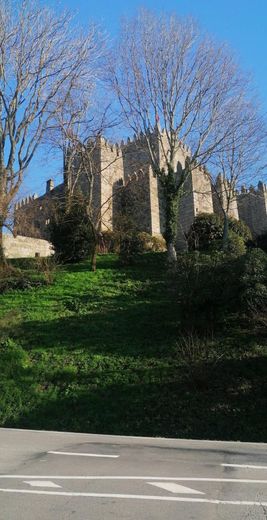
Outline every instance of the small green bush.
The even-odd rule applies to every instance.
[[[195,218],[187,236],[189,250],[192,251],[196,250],[206,252],[214,251],[222,249],[222,242],[224,226],[224,222],[222,217],[216,214],[198,214]],[[250,230],[246,224],[233,218],[228,218],[229,230],[229,251],[235,254],[244,254],[246,250],[245,244],[252,239]]]
[[[85,201],[82,196],[77,196],[71,203],[70,207],[68,207],[64,204],[58,204],[53,213],[49,226],[50,239],[54,247],[56,259],[62,263],[72,263],[81,261],[89,257],[93,248],[93,236],[91,224],[86,212]]]
[[[129,231],[115,230],[117,231],[109,231],[103,232],[100,240],[99,249],[99,253],[120,253],[121,247],[125,247],[126,241],[128,245],[127,248],[130,246],[130,242],[135,254],[139,253],[152,252],[162,252],[166,251],[166,243],[163,237],[159,236],[153,236],[148,233],[144,232],[139,232],[135,230]]]
[[[188,246],[190,251],[198,250],[201,251],[205,251],[209,250],[214,243],[222,239],[223,229],[222,219],[216,214],[200,214],[196,216],[187,236],[188,242]]]
[[[153,236],[148,233],[144,232],[141,232],[137,233],[137,238],[139,245],[138,244],[139,251],[140,253],[147,252],[161,252],[166,251],[166,243],[163,237],[157,236]]]
[[[119,259],[122,265],[128,265],[132,263],[134,259],[134,257],[142,252],[141,245],[141,243],[136,233],[126,233],[121,236],[120,243]]]
[[[152,236],[152,250],[150,251],[157,252],[165,252],[167,248],[166,246],[166,242],[164,238],[160,236]]]
[[[229,230],[228,245],[228,252],[236,256],[241,256],[245,254],[246,252],[246,248],[245,243],[243,238],[231,230]]]
[[[148,252],[161,252],[166,250],[166,245],[165,240],[161,237],[152,236],[148,233],[144,232],[133,232],[131,233],[125,233],[121,234],[120,241],[120,245],[119,256],[122,263],[125,264],[131,263],[136,255]]]
[[[252,240],[252,235],[250,230],[248,226],[242,220],[238,220],[231,217],[229,219],[229,229],[244,240],[245,244],[246,243]]]

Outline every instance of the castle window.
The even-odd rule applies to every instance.
[[[41,206],[40,205],[39,210],[42,210],[44,208]]]
[[[50,219],[48,218],[47,220],[46,218],[45,225],[49,225],[50,223]]]

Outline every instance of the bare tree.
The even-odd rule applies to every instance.
[[[0,252],[0,262],[4,261],[2,244],[3,228],[7,221],[8,213],[14,199],[22,183],[25,172],[35,154],[38,147],[45,137],[46,131],[57,113],[69,99],[70,94],[87,97],[91,92],[98,74],[99,59],[103,52],[103,44],[96,29],[93,25],[84,33],[75,27],[69,13],[58,14],[38,3],[38,0],[12,1],[0,0]]]
[[[235,108],[235,115],[237,122],[228,136],[226,146],[213,155],[211,162],[213,172],[210,176],[216,209],[223,215],[224,222],[223,243],[223,249],[227,251],[228,243],[229,217],[233,217],[238,218],[237,191],[243,183],[253,183],[257,182],[259,174],[265,166],[266,132],[266,127],[257,105],[253,100],[240,99]]]
[[[113,230],[114,218],[113,206],[118,202],[120,192],[125,189],[132,178],[124,179],[122,153],[118,145],[112,145],[103,137],[104,133],[117,125],[117,121],[109,113],[109,104],[97,114],[94,111],[94,104],[88,103],[83,100],[70,99],[64,110],[58,111],[54,127],[50,129],[50,143],[53,149],[60,149],[64,158],[64,183],[65,187],[62,199],[57,201],[57,205],[63,206],[67,219],[73,203],[82,198],[85,206],[87,220],[90,226],[92,235],[91,267],[94,272],[96,268],[98,246],[101,240],[103,230]]]
[[[168,249],[168,258],[172,264],[176,259],[175,245],[179,213],[179,207],[187,179],[200,164],[204,166],[215,152],[223,151],[228,137],[234,126],[237,133],[240,123],[233,116],[236,103],[243,94],[245,82],[233,58],[224,45],[217,45],[211,38],[202,35],[194,22],[190,19],[182,19],[175,16],[156,15],[142,10],[136,18],[123,21],[120,39],[114,52],[114,62],[111,66],[109,80],[118,100],[126,121],[132,130],[138,134],[142,133],[148,150],[154,173],[162,184],[165,195],[166,208],[165,237]],[[190,151],[181,154],[181,142],[190,145]]]

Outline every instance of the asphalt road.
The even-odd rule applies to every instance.
[[[256,520],[267,519],[267,444],[256,444],[125,437],[4,429],[0,429],[0,520],[166,520],[209,520],[213,519]]]

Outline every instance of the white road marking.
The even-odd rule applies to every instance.
[[[143,480],[148,481],[152,480],[163,481],[170,481],[177,482],[181,481],[196,482],[223,482],[236,483],[263,484],[267,484],[267,480],[251,479],[224,478],[194,477],[173,477],[151,476],[66,476],[62,475],[60,476],[26,475],[0,475],[0,479],[35,479],[58,480]]]
[[[251,506],[267,507],[267,502],[253,501],[235,501],[221,500],[201,498],[187,497],[158,496],[142,495],[119,494],[101,493],[90,493],[68,492],[45,491],[14,489],[1,489],[0,487],[0,492],[11,493],[31,494],[42,495],[76,497],[106,498],[109,498],[146,500],[159,501],[172,501],[177,502],[198,503],[202,503],[230,505]]]
[[[119,455],[114,455],[96,454],[82,453],[68,452],[50,451],[46,452],[49,454],[61,455],[70,456],[95,457],[106,458],[119,458]]]
[[[63,487],[59,485],[52,482],[53,481],[39,480],[31,480],[29,481],[24,481],[24,483],[28,484],[33,487],[45,487],[56,488],[60,488]]]
[[[147,484],[158,487],[171,492],[173,493],[190,494],[200,494],[204,495],[206,493],[186,487],[170,482],[147,482]]]
[[[252,469],[258,469],[267,470],[267,466],[256,465],[242,464],[232,464],[224,463],[220,466],[227,467],[245,468]]]

